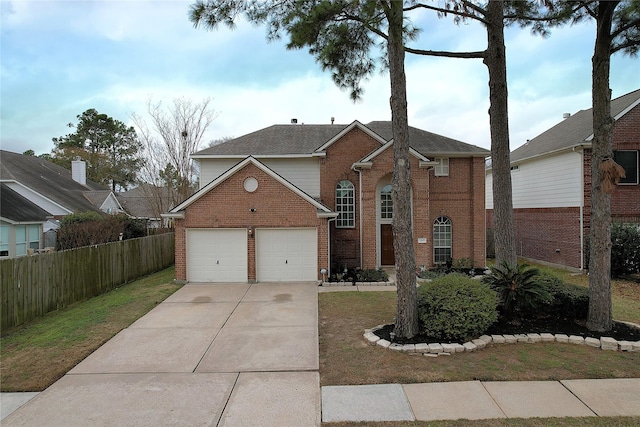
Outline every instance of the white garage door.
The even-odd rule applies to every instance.
[[[247,260],[247,229],[190,229],[186,231],[187,280],[191,282],[247,282],[248,277]]]
[[[312,281],[317,280],[317,232],[315,228],[303,228],[299,229],[256,229],[257,280],[262,282],[271,281]]]

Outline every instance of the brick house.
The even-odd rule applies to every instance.
[[[242,282],[253,281],[315,281],[337,266],[371,268],[394,265],[391,187],[393,158],[391,122],[374,122],[364,125],[356,121],[348,125],[275,125],[206,149],[192,155],[200,167],[200,188],[195,194],[163,216],[175,218],[176,240],[176,275],[178,280]],[[410,128],[412,207],[416,265],[428,268],[448,260],[466,258],[476,266],[485,266],[484,167],[487,150],[415,128]]]
[[[591,145],[593,137],[592,109],[587,109],[570,116],[566,115],[564,120],[531,140],[511,153],[511,172],[513,192],[514,224],[518,256],[535,260],[581,269],[585,268],[585,239],[589,234],[590,220],[591,166]],[[640,191],[638,167],[640,147],[640,89],[611,100],[611,113],[615,120],[613,140],[614,160],[625,168],[626,176],[612,193],[611,202],[612,221],[617,222],[640,224]],[[492,174],[488,168],[486,186],[487,228],[493,228]]]

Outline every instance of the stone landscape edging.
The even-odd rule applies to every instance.
[[[462,343],[431,343],[403,344],[393,343],[379,337],[374,333],[387,325],[379,325],[370,329],[365,329],[364,338],[369,342],[388,349],[413,354],[422,354],[427,357],[449,356],[456,353],[471,352],[481,349],[492,343],[498,344],[552,342],[569,343],[579,345],[584,345],[605,350],[631,352],[640,352],[640,341],[618,341],[610,337],[593,338],[574,335],[543,333],[539,333],[495,335],[483,335],[476,339]],[[620,322],[639,329],[640,325],[629,322]]]

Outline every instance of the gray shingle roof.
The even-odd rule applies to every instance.
[[[11,189],[5,183],[0,183],[0,216],[15,222],[44,222],[48,216],[52,215]]]
[[[158,218],[160,213],[168,212],[173,206],[173,200],[171,192],[167,187],[159,187],[148,184],[143,184],[133,189],[118,193],[117,197],[121,205],[130,215],[140,218]]]
[[[45,196],[59,204],[75,212],[95,211],[100,213],[99,206],[95,206],[87,199],[83,193],[89,191],[109,190],[107,188],[88,179],[85,187],[72,179],[71,171],[38,157],[23,155],[7,151],[0,150],[0,180],[14,180]]]
[[[410,126],[409,129],[409,142],[411,147],[426,157],[440,156],[445,155],[466,155],[485,156],[489,155],[489,150],[457,140]],[[390,121],[374,121],[365,125],[370,129],[388,141],[393,138],[392,125]]]
[[[243,157],[251,155],[262,156],[310,155],[317,149],[337,135],[349,125],[295,125],[275,125],[200,151],[194,154],[195,157],[205,156],[234,156]],[[489,154],[488,150],[416,128],[410,127],[409,134],[411,147],[425,156],[442,155],[473,155],[484,156]],[[387,141],[392,139],[391,121],[374,121],[365,126]]]
[[[579,111],[516,149],[511,154],[511,161],[515,162],[553,152],[574,147],[583,144],[591,144],[587,139],[593,134],[592,109],[588,109]],[[611,101],[611,113],[614,118],[627,108],[640,99],[640,89],[639,89]]]

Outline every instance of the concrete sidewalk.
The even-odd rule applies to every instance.
[[[61,379],[42,393],[1,393],[0,398],[2,426],[184,426],[319,426],[321,422],[350,421],[384,421],[586,416],[640,416],[640,379],[619,379],[515,382],[464,382],[319,387],[319,366],[317,293],[327,291],[394,291],[394,286],[371,286],[319,288],[313,283],[266,284],[188,284],[93,353]]]
[[[2,420],[2,426],[212,426],[320,426],[320,393],[318,365],[317,287],[315,283],[264,284],[187,284],[143,317],[102,346],[45,391],[36,395],[11,394],[2,396],[3,418],[8,404],[18,408]]]
[[[397,384],[351,386],[326,386],[322,388],[322,422],[358,421],[423,421],[469,419],[521,418],[540,417],[640,416],[640,379],[586,379],[584,380],[551,381],[489,382],[476,381],[401,385]]]

